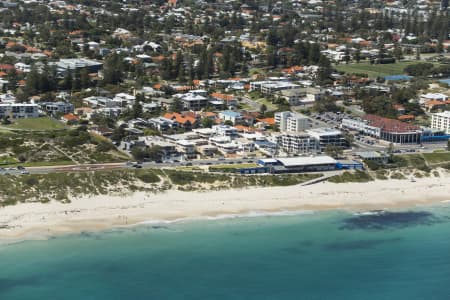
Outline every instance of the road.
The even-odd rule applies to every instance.
[[[94,171],[102,170],[125,169],[134,169],[133,165],[122,162],[120,163],[83,164],[49,166],[29,167],[25,170],[19,170],[16,168],[0,168],[0,175],[21,175],[29,173],[32,174],[46,174],[56,172],[71,172]],[[187,162],[172,162],[168,163],[144,162],[141,167],[147,169],[156,168],[170,167],[193,166],[206,166],[213,165],[236,164],[240,164],[257,163],[258,158],[238,158],[228,159],[221,158],[217,159],[213,159],[191,160]],[[439,143],[419,145],[398,145],[394,146],[394,154],[417,153],[430,153],[436,150],[446,149],[446,143]],[[349,153],[352,153],[366,151],[387,151],[388,146],[380,144],[369,145],[355,140],[355,145]]]
[[[246,96],[242,96],[244,97],[241,97],[241,103],[250,107],[252,108],[247,110],[251,111],[260,111],[261,104],[253,100]]]
[[[26,168],[26,172],[33,174],[46,174],[54,172],[69,172],[92,171],[102,170],[123,169],[135,169],[132,165],[125,163],[103,163],[101,164],[88,164],[66,165],[49,166],[29,167]],[[219,165],[228,164],[256,163],[259,158],[247,158],[245,159],[241,158],[239,159],[220,159],[198,160],[192,160],[188,162],[174,162],[166,163],[146,162],[142,163],[142,167],[147,169],[151,168],[174,167],[186,166],[188,164],[194,166]],[[23,171],[16,168],[5,168],[0,170],[0,175],[22,175]]]

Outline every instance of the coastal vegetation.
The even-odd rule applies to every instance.
[[[355,172],[349,172],[347,171],[341,174],[342,175],[337,175],[333,176],[328,179],[329,182],[337,183],[358,182],[366,182],[373,181],[373,178],[366,172],[358,170],[355,170]]]
[[[321,174],[263,175],[243,176],[227,174],[215,174],[204,172],[192,172],[169,169],[140,169],[138,170],[107,170],[84,172],[72,172],[41,174],[33,174],[18,176],[0,176],[0,205],[4,206],[24,202],[40,202],[45,203],[53,200],[64,202],[68,202],[75,197],[102,195],[125,195],[129,193],[140,191],[156,193],[171,189],[177,189],[187,191],[204,191],[214,189],[241,188],[253,186],[285,186],[299,184],[320,177]]]
[[[92,134],[88,132],[86,127],[82,126],[75,129],[66,129],[54,131],[29,131],[7,132],[0,132],[0,151],[2,155],[0,158],[0,165],[7,166],[13,166],[19,164],[26,166],[51,165],[58,165],[86,163],[119,162],[129,160],[128,156],[118,151],[114,145],[109,141],[101,137]]]
[[[425,172],[430,172],[434,168],[441,167],[445,168],[450,162],[450,151],[437,151],[439,152],[425,153],[406,154],[396,155],[392,155],[389,159],[388,163],[384,164],[377,163],[373,161],[367,161],[365,162],[370,170],[375,171],[386,169],[416,169]]]

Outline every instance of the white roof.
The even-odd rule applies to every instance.
[[[332,128],[315,128],[313,129],[306,130],[307,133],[311,135],[316,137],[319,136],[328,136],[339,135],[343,133],[340,130]]]
[[[274,164],[272,163],[277,163],[278,161],[278,160],[271,158],[268,158],[264,159],[260,159],[258,160],[265,164],[271,163]]]
[[[437,116],[449,118],[450,116],[450,111],[443,111],[445,112],[441,112],[432,114],[432,115],[436,115]]]
[[[285,166],[288,167],[300,166],[311,165],[334,164],[336,163],[336,160],[329,156],[315,156],[311,157],[293,157],[281,158],[277,158],[277,160]]]
[[[421,95],[422,98],[433,99],[447,99],[448,97],[447,95],[440,93],[429,93]]]

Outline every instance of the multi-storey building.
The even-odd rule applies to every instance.
[[[391,119],[369,114],[360,119],[342,119],[342,126],[351,129],[359,131],[363,133],[389,142],[403,144],[420,143],[422,134],[420,128],[414,125]]]
[[[288,154],[294,155],[299,154],[310,154],[317,153],[319,149],[319,144],[317,140],[309,135],[305,133],[293,132],[285,132],[272,136],[272,141],[276,143],[279,149]]]
[[[347,148],[348,146],[348,142],[343,136],[341,131],[336,129],[328,128],[316,128],[314,129],[307,130],[307,132],[311,137],[316,139],[319,145],[318,146],[320,151],[324,151],[327,146],[330,145],[338,147]]]
[[[275,113],[275,122],[281,132],[296,132],[303,131],[309,128],[309,119],[305,116],[301,114],[300,114],[287,111],[283,112]]]
[[[9,117],[14,119],[21,118],[34,118],[39,116],[39,107],[37,104],[23,103],[0,103],[0,118]]]
[[[434,129],[445,131],[445,133],[450,134],[450,111],[444,111],[444,112],[432,114],[431,128]]]

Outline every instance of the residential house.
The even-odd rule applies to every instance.
[[[229,121],[235,124],[239,123],[243,121],[243,116],[239,113],[234,111],[228,110],[226,111],[222,111],[218,113],[219,118],[223,120],[224,122]]]

